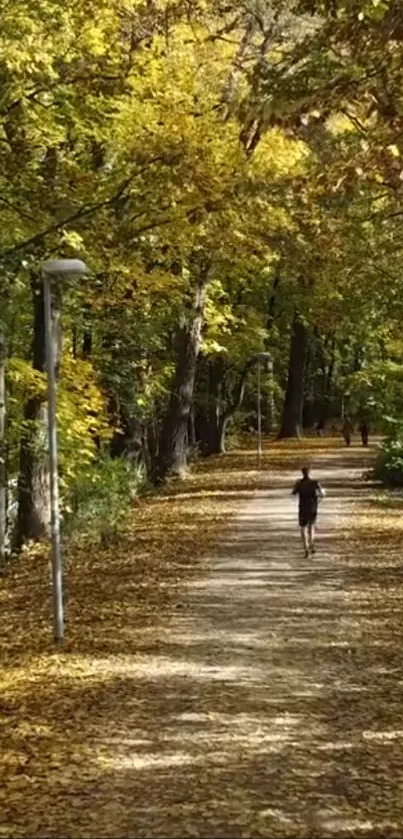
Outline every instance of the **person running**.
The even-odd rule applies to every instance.
[[[359,431],[360,431],[362,443],[365,448],[368,444],[369,432],[369,428],[367,423],[364,419],[360,424]]]
[[[353,432],[354,428],[352,422],[347,416],[343,424],[342,430],[342,434],[344,438],[345,442],[347,446],[350,446],[351,440],[351,436]]]
[[[325,422],[323,418],[317,423],[316,428],[316,432],[317,436],[321,437],[324,435],[325,427]]]
[[[298,495],[299,501],[299,523],[306,559],[309,555],[309,551],[315,554],[315,548],[314,544],[315,536],[315,526],[319,499],[324,497],[325,493],[319,482],[310,477],[310,470],[308,466],[302,467],[302,478],[297,481],[292,491],[292,495]]]

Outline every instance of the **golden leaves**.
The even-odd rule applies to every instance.
[[[2,614],[1,648],[3,667],[1,675],[0,729],[2,742],[0,807],[7,836],[51,835],[57,823],[60,835],[120,835],[127,802],[125,789],[117,790],[113,774],[108,781],[111,766],[109,738],[126,740],[134,735],[123,718],[137,713],[133,679],[145,648],[155,645],[169,616],[185,604],[178,590],[183,580],[196,572],[199,558],[234,506],[234,500],[221,506],[198,486],[197,479],[189,479],[148,500],[137,501],[124,538],[110,550],[96,553],[81,548],[65,560],[67,642],[61,651],[54,651],[51,640],[51,598],[49,562],[43,550],[22,556],[20,561],[7,567],[0,595]]]
[[[384,518],[378,504],[356,478],[367,454],[360,449],[340,450],[340,440],[318,440],[265,444],[264,468],[258,472],[253,445],[198,465],[193,475],[136,504],[124,538],[109,551],[76,550],[67,560],[67,644],[55,652],[50,641],[50,575],[45,555],[38,553],[9,566],[3,582],[1,652],[5,666],[1,677],[0,726],[2,745],[0,800],[3,837],[100,837],[271,836],[307,839],[314,823],[328,835],[397,835],[402,810],[398,793],[401,777],[400,640],[401,591],[396,583],[399,560],[397,545],[383,553],[375,525],[366,542],[360,517]],[[329,523],[322,535],[322,548],[308,566],[293,549],[299,537],[278,504],[288,491],[288,472],[313,455],[329,476]],[[345,513],[341,526],[350,520],[352,496],[361,500],[345,542],[332,517],[333,504]],[[241,505],[248,504],[248,515],[232,534],[221,528]],[[207,562],[220,528],[217,571],[208,577],[199,560]],[[272,503],[275,492],[269,539],[265,509]],[[384,526],[399,517],[386,509]],[[279,481],[272,469],[285,470]]]

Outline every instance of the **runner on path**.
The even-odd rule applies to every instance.
[[[368,445],[369,431],[368,423],[364,420],[362,420],[360,424],[359,429],[361,436],[363,446],[365,447]]]
[[[354,428],[352,421],[347,417],[346,417],[343,424],[342,430],[342,434],[344,438],[345,442],[347,446],[350,446],[351,442],[351,436],[353,432]]]
[[[319,482],[311,478],[309,467],[306,466],[301,469],[303,477],[297,481],[292,491],[292,495],[298,495],[299,499],[299,524],[301,529],[301,533],[306,559],[309,555],[309,551],[314,554],[315,550],[314,542],[315,536],[315,526],[317,515],[318,501],[326,495]]]

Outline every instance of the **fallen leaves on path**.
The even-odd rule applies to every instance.
[[[60,650],[53,647],[51,635],[51,572],[47,550],[35,548],[10,565],[1,579],[0,596],[1,622],[0,730],[1,744],[0,767],[0,836],[119,836],[125,797],[105,785],[105,756],[109,736],[125,738],[133,736],[143,714],[152,713],[152,708],[137,708],[131,677],[149,649],[154,649],[160,636],[169,631],[169,617],[187,606],[180,585],[198,572],[199,566],[218,534],[243,500],[229,493],[204,489],[206,478],[202,468],[195,476],[169,486],[166,490],[136,503],[122,539],[110,550],[88,549],[75,550],[66,560],[65,579],[66,603],[66,641]],[[99,809],[101,800],[108,801],[108,809]]]
[[[0,837],[140,837],[297,837],[399,836],[394,780],[399,777],[402,733],[396,723],[396,703],[392,701],[401,643],[401,597],[396,582],[398,550],[391,514],[373,514],[373,495],[357,477],[368,456],[359,449],[349,451],[345,480],[330,491],[354,494],[363,500],[350,523],[349,549],[331,535],[334,554],[324,565],[293,565],[279,532],[266,597],[254,610],[253,587],[227,592],[225,604],[212,594],[208,609],[219,609],[220,638],[209,637],[208,625],[188,627],[189,589],[195,604],[200,577],[207,575],[212,546],[221,533],[221,561],[230,561],[256,586],[262,573],[247,566],[259,547],[259,522],[252,521],[243,542],[234,537],[228,549],[222,530],[253,495],[276,487],[273,468],[292,473],[309,458],[315,465],[339,463],[341,444],[312,440],[307,444],[270,444],[259,471],[252,448],[198,464],[191,477],[137,503],[125,534],[112,551],[77,550],[66,562],[67,640],[62,649],[55,651],[50,638],[50,568],[43,551],[30,552],[10,567],[1,582],[0,603],[2,613],[0,707]],[[383,681],[373,702],[369,698],[374,680]],[[391,541],[384,551],[380,546],[380,534]],[[377,642],[387,673],[381,674]]]

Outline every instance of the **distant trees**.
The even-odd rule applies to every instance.
[[[279,416],[278,436],[297,436],[303,427],[336,417],[343,397],[358,411],[376,401],[382,374],[388,382],[388,413],[401,403],[398,342],[402,292],[397,258],[402,246],[400,227],[402,180],[400,121],[402,101],[399,64],[403,30],[399,3],[391,2],[361,4],[294,2],[206,3],[76,2],[73,7],[49,0],[36,4],[10,0],[1,11],[0,181],[1,341],[8,357],[0,365],[0,464],[0,521],[18,484],[16,542],[40,538],[48,527],[45,378],[40,263],[50,256],[82,256],[92,269],[85,283],[72,282],[62,290],[59,407],[63,506],[68,517],[82,479],[88,487],[101,458],[123,456],[157,481],[186,469],[189,446],[209,455],[224,451],[226,432],[241,411],[242,428],[254,426],[256,379],[253,358],[268,350],[274,358],[274,375],[262,377],[264,404]],[[1,371],[4,367],[6,400],[2,400]]]

